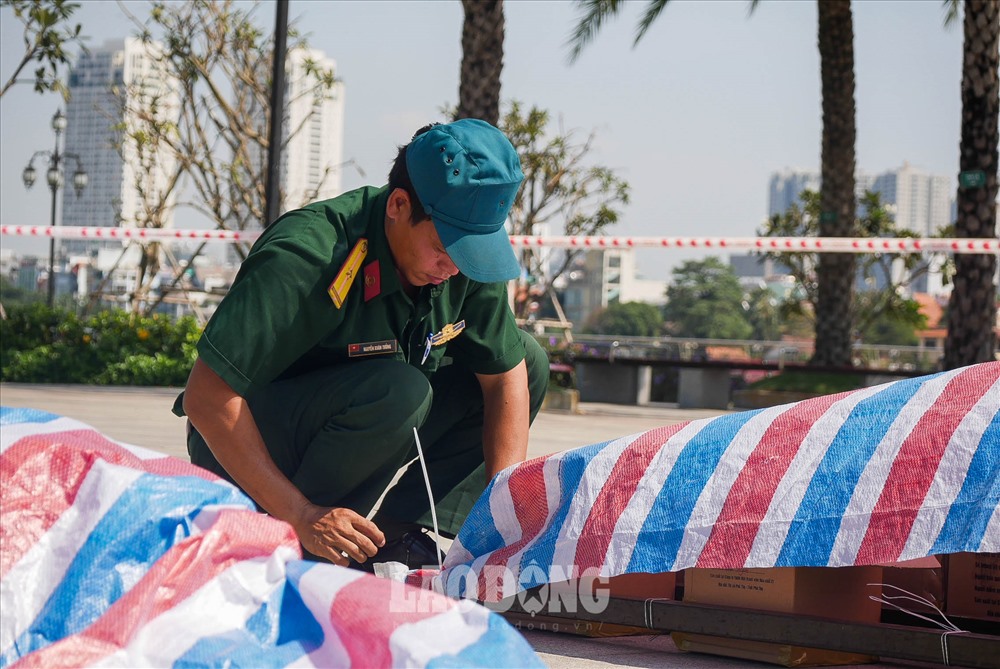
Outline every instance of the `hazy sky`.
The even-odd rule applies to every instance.
[[[578,11],[569,1],[507,0],[502,98],[547,108],[566,130],[598,134],[592,161],[614,168],[632,185],[632,201],[613,235],[753,235],[767,214],[767,182],[772,172],[786,168],[819,169],[821,110],[816,1],[764,0],[750,17],[746,1],[671,2],[637,48],[632,48],[633,27],[646,1],[632,3],[618,20],[608,25],[574,65],[568,65],[566,43]],[[290,14],[314,45],[333,58],[346,88],[344,159],[354,158],[367,174],[367,179],[348,169],[342,182],[345,188],[384,183],[395,145],[407,142],[414,129],[440,117],[441,106],[456,104],[461,54],[462,9],[458,0],[375,2],[290,0]],[[858,168],[877,173],[907,162],[930,173],[949,175],[954,184],[958,168],[962,34],[960,22],[945,29],[940,1],[854,1]],[[33,151],[52,147],[50,120],[60,103],[58,96],[34,94],[30,85],[15,86],[0,101],[0,221],[6,224],[48,224],[50,196],[42,179],[28,192],[20,175]],[[116,3],[105,0],[83,0],[78,16],[92,46],[133,32]],[[0,74],[6,80],[20,52],[20,25],[7,7],[0,14]],[[649,278],[667,278],[670,267],[689,256],[673,251],[649,250],[640,254],[640,269]],[[256,11],[262,26],[273,27],[274,3],[266,2]],[[185,228],[193,214],[177,212],[174,225]],[[3,247],[25,249],[25,243],[3,236]],[[128,2],[131,12],[145,15],[145,2]]]

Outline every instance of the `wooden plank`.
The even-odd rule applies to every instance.
[[[544,611],[545,617],[643,627],[663,633],[673,631],[876,655],[882,658],[936,663],[978,669],[1000,669],[1000,636],[969,633],[945,633],[941,630],[899,625],[859,623],[763,611],[662,600],[655,601],[628,600],[611,598],[606,609],[598,613],[590,613],[581,607],[575,612]],[[520,616],[529,615],[515,597],[485,606],[500,612],[515,612]]]

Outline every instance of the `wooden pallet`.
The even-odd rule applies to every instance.
[[[572,613],[544,612],[546,620],[565,620],[570,628],[573,621],[640,627],[661,633],[681,632],[860,653],[878,656],[885,659],[909,660],[980,669],[1000,669],[1000,634],[960,633],[896,624],[851,622],[765,611],[663,600],[646,601],[610,598],[604,611],[595,614],[582,609]],[[485,606],[523,621],[532,614],[523,609],[515,597]]]

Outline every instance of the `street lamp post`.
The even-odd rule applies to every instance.
[[[88,183],[88,174],[83,170],[80,158],[77,154],[60,152],[60,138],[67,125],[67,120],[61,109],[53,117],[51,125],[55,134],[55,142],[53,151],[39,151],[34,154],[25,168],[22,175],[25,186],[30,189],[34,183],[37,175],[34,166],[35,159],[43,156],[48,158],[47,180],[52,194],[50,226],[56,227],[57,197],[58,190],[64,183],[64,162],[68,159],[73,159],[77,167],[73,175],[73,184],[75,193],[78,198]],[[54,261],[55,255],[55,236],[50,236],[48,272],[47,302],[50,307],[54,305],[55,283]]]

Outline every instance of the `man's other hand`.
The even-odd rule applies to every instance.
[[[309,509],[303,514],[303,521],[293,526],[305,550],[317,556],[327,559],[340,566],[348,566],[350,558],[361,564],[376,554],[378,549],[385,545],[385,538],[382,532],[374,523],[348,508],[333,508],[310,505]]]

